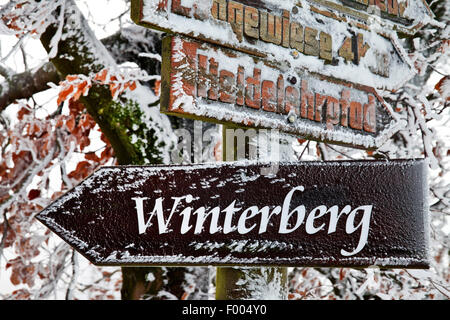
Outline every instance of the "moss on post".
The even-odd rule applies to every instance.
[[[216,300],[282,300],[287,299],[287,268],[281,267],[258,268],[252,267],[218,267],[216,270]],[[223,150],[222,155],[224,161],[233,160],[231,155],[227,155],[227,151],[232,151],[236,160],[240,160],[235,141],[227,141],[227,130],[234,130],[236,127],[224,125],[222,134],[223,144]],[[246,138],[245,142],[247,150],[250,142]]]

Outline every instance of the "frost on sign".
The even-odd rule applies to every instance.
[[[412,35],[434,17],[434,15],[425,0],[309,0],[310,2],[315,3],[340,12],[345,16],[358,18],[370,25],[371,20],[380,20],[383,27],[396,31]],[[312,10],[320,10],[315,8]]]
[[[101,168],[77,186],[37,215],[38,219],[92,262],[99,265],[236,265],[333,266],[360,267],[375,265],[393,267],[426,268],[429,264],[429,242],[426,165],[423,160],[395,160],[391,161],[345,161],[280,163],[277,175],[261,175],[261,170],[269,165],[244,162],[182,166],[125,166]]]
[[[414,73],[406,53],[399,43],[394,33],[388,32],[381,34],[373,30],[383,30],[379,24],[350,14],[345,15],[333,6],[329,6],[330,2],[311,3],[306,0],[264,0],[260,1],[248,0],[233,1],[225,0],[132,0],[132,18],[137,24],[214,43],[282,63],[288,68],[293,69],[299,68],[376,88],[396,89],[412,77]]]
[[[170,114],[224,123],[229,123],[258,128],[271,128],[313,140],[368,149],[376,149],[389,137],[396,126],[388,108],[373,88],[327,77],[300,69],[293,69],[285,65],[206,43],[177,36],[165,38],[163,44],[163,53],[161,111]]]

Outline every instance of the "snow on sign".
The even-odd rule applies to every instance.
[[[375,149],[389,138],[396,126],[388,107],[373,88],[291,68],[285,65],[207,43],[178,36],[163,39],[163,51],[161,111],[165,113],[224,123],[231,123],[251,127],[275,129],[314,140],[367,149]]]
[[[393,160],[389,161],[345,161],[280,163],[277,175],[260,175],[261,169],[271,164],[242,162],[185,166],[125,166],[101,168],[76,187],[38,214],[38,219],[96,265],[224,265],[333,266],[361,267],[375,265],[389,267],[427,268],[429,264],[428,255],[428,218],[426,165],[423,160]]]
[[[133,0],[131,16],[137,24],[206,41],[279,62],[292,70],[299,68],[376,88],[396,89],[413,76],[414,72],[406,53],[392,31],[382,35],[373,30],[381,27],[366,24],[361,18],[344,15],[334,8],[320,3],[312,4],[306,0],[242,0],[238,1],[218,0]]]
[[[434,17],[434,15],[425,0],[309,0],[310,2],[322,5],[332,10],[339,11],[344,16],[361,20],[367,25],[379,24],[381,27],[412,35]],[[312,5],[311,10],[317,11],[321,10]]]

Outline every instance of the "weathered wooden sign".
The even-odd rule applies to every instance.
[[[259,174],[267,164],[237,163],[210,164],[191,166],[125,166],[101,168],[80,184],[37,215],[38,219],[92,262],[99,265],[270,265],[293,266],[349,266],[358,267],[371,266],[425,268],[429,266],[428,247],[428,219],[426,167],[423,160],[394,160],[390,161],[352,161],[280,163],[278,174],[270,176]]]
[[[344,17],[340,18],[345,20],[347,16],[350,20],[356,19],[363,23],[369,28],[375,24],[381,25],[382,28],[386,28],[395,31],[412,35],[434,17],[434,15],[425,0],[308,0],[309,2],[318,4],[331,10],[340,12]],[[323,11],[312,3],[311,10],[317,12]],[[379,18],[383,19],[380,22]],[[382,33],[384,31],[377,31]]]
[[[169,114],[225,123],[233,123],[251,127],[277,129],[309,139],[374,150],[388,139],[396,127],[389,108],[373,88],[327,77],[300,69],[292,69],[281,64],[199,41],[177,36],[165,38],[163,44],[163,53],[161,111]]]
[[[137,24],[210,42],[279,62],[289,69],[302,68],[309,71],[376,88],[394,89],[410,79],[414,72],[407,55],[395,38],[389,39],[389,35],[380,35],[372,30],[381,28],[368,27],[360,18],[350,19],[350,15],[344,16],[334,8],[318,3],[313,5],[306,1],[290,0],[283,1],[267,0],[258,1],[252,0],[231,1],[227,0],[132,0],[132,18]]]

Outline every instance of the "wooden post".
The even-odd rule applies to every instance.
[[[282,300],[287,299],[287,268],[283,267],[217,267],[216,272],[216,300]],[[228,161],[233,160],[228,152],[232,151],[234,155],[234,160],[241,160],[240,156],[242,153],[237,152],[237,143],[234,141],[227,141],[227,130],[235,130],[232,126],[223,125],[223,160]],[[245,143],[246,152],[244,158],[251,158],[249,142],[246,138]],[[244,131],[251,130],[258,131],[254,129],[243,129]]]

